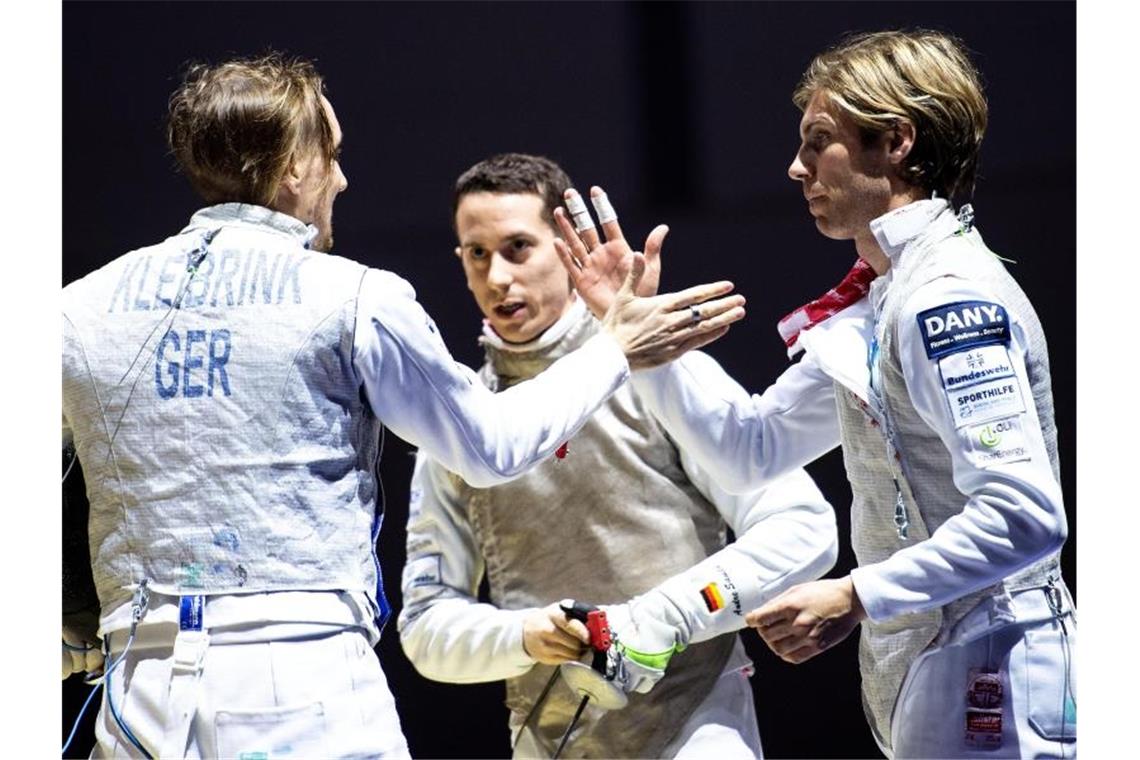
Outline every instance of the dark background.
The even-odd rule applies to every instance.
[[[188,59],[212,61],[276,49],[316,59],[346,136],[342,164],[350,182],[335,208],[336,252],[409,278],[459,360],[475,365],[479,314],[453,256],[449,212],[451,185],[460,172],[491,153],[524,150],[559,160],[581,188],[601,183],[619,210],[626,235],[638,242],[659,221],[672,227],[664,255],[663,290],[728,277],[749,299],[749,316],[709,351],[742,383],[759,392],[787,365],[775,320],[838,281],[854,260],[853,246],[820,237],[786,168],[798,146],[798,114],[789,95],[811,56],[849,32],[923,25],[953,32],[968,44],[983,75],[992,110],[974,205],[979,227],[1035,303],[1049,340],[1070,539],[1063,556],[1066,578],[1075,591],[1076,8],[1070,2],[786,3],[106,3],[63,3],[63,281],[69,282],[130,249],[176,233],[200,204],[167,155],[163,132],[166,101]],[[860,708],[854,636],[834,651],[797,668],[780,662],[748,631],[742,635],[758,669],[753,682],[765,752],[770,757],[878,757]],[[393,618],[378,649],[415,757],[489,757],[509,754],[501,683],[462,687],[430,682],[414,673],[401,651]],[[389,435],[382,470],[388,502],[381,554],[390,599],[398,610],[411,447]],[[808,467],[838,511],[842,551],[832,576],[844,575],[854,562],[847,540],[849,492],[838,451]],[[74,677],[63,685],[64,736],[70,728],[85,689]],[[89,751],[89,733],[71,750],[76,757]]]

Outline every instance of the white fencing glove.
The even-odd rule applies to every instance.
[[[663,594],[652,591],[623,604],[604,606],[613,640],[608,656],[607,676],[627,692],[647,693],[664,676],[668,664],[673,655],[683,650],[687,644],[687,635],[683,634],[675,608]]]

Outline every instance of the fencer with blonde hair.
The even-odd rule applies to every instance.
[[[851,540],[859,564],[848,577],[801,584],[748,614],[750,623],[779,657],[796,664],[817,656],[861,626],[860,663],[864,707],[874,736],[888,757],[1073,757],[1076,752],[1076,627],[1074,606],[1061,574],[1059,555],[1069,531],[1060,482],[1047,346],[1040,322],[1026,295],[982,240],[971,204],[952,207],[951,200],[971,196],[987,116],[979,78],[962,43],[941,31],[916,30],[857,35],[816,56],[796,89],[801,143],[786,173],[798,184],[817,229],[829,239],[853,241],[859,259],[843,282],[781,320],[780,330],[791,355],[802,354],[764,393],[752,396],[715,365],[695,355],[635,376],[634,385],[675,440],[731,492],[755,487],[840,445],[853,495]],[[565,226],[564,262],[586,299],[605,303],[616,282],[600,276],[607,250],[587,247]]]

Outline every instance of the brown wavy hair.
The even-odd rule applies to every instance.
[[[332,130],[321,102],[325,84],[311,62],[273,52],[261,57],[233,60],[215,65],[197,63],[187,66],[183,82],[170,98],[167,137],[172,153],[193,187],[208,203],[239,202],[268,206],[276,196],[282,178],[293,159],[317,153],[331,166],[336,154]]]
[[[961,41],[939,31],[921,29],[905,31],[887,31],[850,36],[815,58],[803,74],[793,94],[793,102],[804,111],[814,95],[821,92],[856,124],[866,145],[904,118],[915,126],[915,144],[904,163],[904,176],[910,183],[948,198],[972,194],[977,175],[980,147],[986,129],[988,108],[978,73]]]

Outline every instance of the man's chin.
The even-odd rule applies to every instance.
[[[853,235],[849,234],[845,231],[829,223],[825,217],[817,216],[814,220],[818,231],[824,236],[833,240],[848,240],[853,238]]]
[[[491,326],[495,333],[505,342],[511,344],[525,344],[539,337],[546,330],[539,330],[529,329],[528,325],[524,324],[520,325],[505,325],[497,324],[492,320]]]

